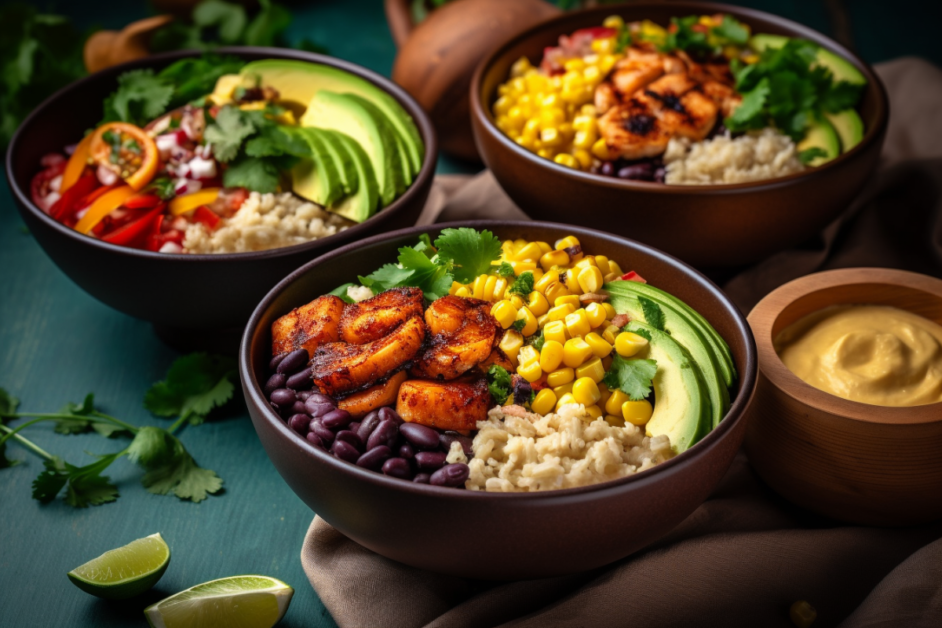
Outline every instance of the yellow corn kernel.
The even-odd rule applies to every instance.
[[[514,308],[518,309],[524,306],[525,304],[522,298],[518,294],[514,294],[509,297],[510,302]]]
[[[574,377],[574,372],[573,368],[567,367],[563,367],[547,373],[546,377],[547,385],[553,388],[567,384],[573,381]]]
[[[572,393],[566,393],[559,397],[557,401],[556,408],[557,412],[562,406],[566,405],[578,403]]]
[[[609,149],[604,139],[605,138],[600,138],[592,145],[591,150],[592,154],[599,159],[605,161],[613,159],[614,156]],[[526,134],[526,125],[524,129],[524,134]]]
[[[568,265],[570,261],[568,253],[563,250],[554,250],[543,254],[540,258],[539,262],[541,266],[547,273],[555,266],[564,266]],[[557,281],[558,279],[558,272],[557,274]]]
[[[603,286],[603,276],[601,270],[594,266],[587,266],[579,271],[578,278],[579,285],[584,293],[590,293],[598,291]]]
[[[535,316],[541,317],[548,312],[549,308],[548,302],[544,295],[536,291],[532,291],[528,297],[526,305]]]
[[[580,107],[579,112],[582,115],[588,116],[594,120],[598,114],[596,107],[592,104],[587,104]]]
[[[531,142],[536,140],[539,134],[540,128],[540,121],[535,118],[530,118],[524,125],[521,135],[521,139],[526,140]]]
[[[593,329],[600,327],[606,321],[606,314],[605,310],[600,303],[589,303],[585,308],[586,313],[590,324]]]
[[[540,363],[542,370],[548,373],[556,370],[562,364],[563,356],[563,344],[557,341],[545,341],[540,353]]]
[[[546,323],[543,329],[544,339],[546,342],[553,341],[557,342],[562,345],[569,339],[568,333],[563,321],[551,321]]]
[[[556,153],[554,149],[550,148],[537,148],[536,153],[539,156],[545,159],[553,159]]]
[[[633,401],[630,400],[623,403],[621,409],[622,416],[626,422],[638,426],[645,425],[650,419],[653,413],[653,407],[647,400]]]
[[[574,236],[568,236],[556,241],[555,246],[555,250],[561,250],[572,247],[580,246],[579,240]]]
[[[510,74],[512,78],[521,77],[528,70],[533,67],[527,57],[522,57],[515,61],[511,67]]]
[[[491,313],[504,330],[512,326],[518,315],[518,313],[510,301],[502,300],[494,304],[491,309]]]
[[[564,321],[567,316],[572,313],[575,309],[571,304],[565,303],[551,308],[547,313],[548,321]]]
[[[609,50],[603,51],[599,51],[601,55],[598,65],[599,70],[603,76],[607,75],[612,69],[618,61],[620,57],[619,55],[613,54],[615,46],[613,41],[613,43]]]
[[[623,357],[631,357],[638,353],[648,345],[648,340],[640,335],[630,332],[621,332],[616,336],[614,345],[617,353]]]
[[[585,81],[593,85],[601,81],[603,77],[598,66],[594,65],[584,69],[582,75]]]
[[[518,362],[522,365],[529,364],[535,362],[539,363],[539,352],[531,345],[524,345],[518,352]]]
[[[495,102],[493,106],[493,110],[495,113],[500,115],[508,113],[510,109],[514,106],[514,100],[507,96],[500,96]]]
[[[586,170],[590,168],[593,159],[590,153],[586,150],[581,148],[576,148],[572,153],[575,158],[579,163],[581,169]]]
[[[521,134],[521,135],[513,139],[516,143],[527,150],[533,152],[535,151],[535,145],[533,140],[528,138]]]
[[[548,315],[545,314],[537,317],[537,321],[538,325],[541,330],[544,329],[547,323],[551,321],[548,320]]]
[[[619,276],[619,277],[625,274],[624,272],[617,262],[611,260],[609,263],[610,268],[610,272],[615,274]]]
[[[571,337],[584,336],[591,332],[591,325],[585,309],[581,308],[567,315],[564,320],[568,331]]]
[[[552,387],[552,389],[557,398],[558,398],[566,394],[571,394],[572,392],[573,383],[571,381],[567,383],[559,386]]]
[[[597,265],[594,256],[586,256],[588,257],[583,257],[576,262],[573,266],[574,269],[578,269],[580,271],[585,268],[590,266],[593,267],[597,267]]]
[[[565,285],[558,281],[548,286],[544,293],[545,296],[549,302],[554,302],[557,298],[571,294]]]
[[[602,333],[602,338],[609,343],[614,346],[616,338],[620,331],[618,327],[613,325],[608,325]]]
[[[525,272],[533,272],[537,267],[535,261],[529,261],[525,260],[519,261],[514,260],[509,262],[514,270],[515,277]]]
[[[617,314],[613,306],[609,303],[602,303],[602,306],[605,311],[606,315],[606,320],[610,320],[614,318]]]
[[[546,77],[540,74],[527,74],[524,78],[524,83],[525,81],[527,91],[531,94],[537,94],[546,89],[547,83]]]
[[[610,425],[614,427],[623,427],[625,424],[624,418],[620,416],[615,416],[610,414],[606,414],[604,418],[606,422]]]
[[[519,375],[529,382],[532,383],[540,379],[542,375],[542,370],[538,362],[534,362],[524,363],[520,363],[516,370]]]
[[[561,276],[561,280],[566,288],[570,292],[578,295],[583,293],[581,286],[578,281],[577,275],[578,271],[571,269],[562,275]]]
[[[747,56],[743,57],[743,62],[750,65],[757,63],[760,59],[759,55],[752,54]]]
[[[556,110],[552,115],[554,120],[561,121],[565,119],[565,115],[563,111],[564,106],[556,92],[559,88],[556,82],[550,81],[546,83],[547,87],[546,92],[540,103],[544,110]]]
[[[551,270],[547,267],[543,266],[545,273],[539,280],[535,281],[534,290],[544,294],[547,287],[551,284],[557,283],[559,279],[559,274],[556,270]],[[542,264],[542,257],[541,259],[541,266]]]
[[[485,281],[483,292],[485,300],[490,301],[498,300],[502,294],[498,295],[495,290],[498,279],[502,279],[492,275],[488,275]]]
[[[586,406],[585,410],[591,421],[593,421],[603,416],[603,413],[600,407],[596,404]]]
[[[536,243],[540,248],[542,252],[542,253],[546,253],[552,250],[551,246],[546,242],[540,241]]]
[[[555,407],[558,398],[551,388],[544,388],[537,393],[531,405],[532,411],[541,415],[545,415],[551,412]]]
[[[595,404],[600,398],[600,393],[596,382],[589,378],[584,377],[575,380],[573,384],[573,390],[572,394],[576,401],[587,406]]]
[[[562,145],[563,139],[556,127],[549,127],[541,130],[540,135],[540,139],[544,146],[552,148]]]
[[[516,320],[520,320],[524,321],[523,328],[519,331],[526,337],[530,336],[536,333],[539,329],[537,318],[533,314],[526,306],[522,306],[517,312],[516,316]]]
[[[564,364],[568,367],[576,367],[581,365],[588,358],[593,355],[591,347],[581,338],[570,338],[564,345]]]
[[[564,69],[568,72],[569,71],[581,71],[585,66],[585,62],[581,58],[577,57],[567,60],[563,65]]]
[[[568,304],[573,306],[573,312],[580,307],[580,301],[578,295],[566,295],[557,298],[554,302],[554,306],[558,306]]]
[[[618,15],[611,15],[604,19],[603,24],[604,28],[609,28],[619,30],[624,27],[625,23],[622,17]]]
[[[610,370],[611,367],[613,362],[613,358],[612,355],[602,358],[602,362],[603,366],[606,371]]]
[[[625,402],[630,401],[629,396],[620,390],[616,389],[605,403],[605,409],[608,414],[616,415],[620,417],[622,416],[622,406]]]
[[[519,351],[524,345],[524,340],[522,334],[515,330],[509,328],[504,334],[498,346],[516,366]]]
[[[598,384],[601,396],[599,403],[603,406],[607,401],[612,394],[611,392],[604,383],[599,382]]]
[[[456,290],[455,295],[456,296],[464,298],[468,298],[472,296],[471,292],[469,291],[467,287],[463,286]]]
[[[605,374],[605,370],[602,365],[601,360],[597,357],[595,357],[575,369],[575,376],[578,378],[588,378],[597,383],[601,382]]]
[[[601,270],[603,275],[610,273],[608,258],[606,256],[598,255],[594,257],[597,267]]]
[[[538,244],[534,242],[529,242],[515,253],[515,262],[522,263],[533,263],[532,267],[527,268],[527,270],[533,270],[536,266],[536,262],[540,259],[542,252]]]
[[[449,295],[454,295],[457,291],[459,289],[464,287],[464,285],[459,282],[455,281],[453,281],[452,285],[449,291]]]
[[[603,277],[604,283],[608,283],[619,280],[621,276],[613,272],[610,272]]]
[[[579,169],[579,164],[575,157],[567,153],[558,153],[553,159],[554,163],[570,168],[575,169]]]
[[[575,132],[573,140],[573,146],[580,149],[587,150],[591,149],[597,141],[597,135],[594,131],[580,130]],[[509,127],[509,121],[507,126]]]
[[[497,277],[491,288],[488,298],[490,300],[500,300],[503,296],[509,284],[508,279],[501,277]],[[485,285],[485,289],[489,288],[487,282]]]
[[[579,131],[587,131],[591,130],[593,131],[597,129],[597,123],[594,116],[586,115],[578,115],[574,117],[572,124],[574,130]]]
[[[593,332],[586,335],[584,339],[592,349],[594,355],[598,358],[603,358],[608,356],[611,352],[613,348],[612,344],[608,342],[596,332]]]
[[[471,289],[473,297],[479,299],[485,300],[485,288],[488,277],[488,275],[478,275],[472,284]]]
[[[511,128],[518,131],[522,129],[526,122],[526,116],[521,108],[521,107],[515,105],[509,109],[506,115]]]

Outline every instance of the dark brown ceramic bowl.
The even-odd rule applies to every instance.
[[[477,67],[471,90],[472,124],[481,157],[510,197],[534,219],[570,222],[634,238],[676,256],[700,268],[719,268],[751,263],[810,238],[844,210],[876,167],[887,128],[888,100],[880,79],[862,60],[827,37],[794,22],[759,11],[723,4],[683,2],[643,2],[568,13],[532,28],[503,45]],[[490,110],[499,85],[507,80],[511,65],[523,55],[536,64],[541,59],[544,47],[555,45],[559,36],[581,28],[600,25],[606,16],[617,13],[627,21],[648,19],[666,26],[672,17],[727,12],[751,26],[754,31],[806,38],[846,58],[867,77],[868,85],[859,108],[867,132],[860,145],[820,168],[764,182],[711,186],[670,186],[660,183],[628,181],[578,171],[555,164],[519,146],[497,128]]]
[[[541,578],[592,569],[623,558],[664,536],[704,501],[727,470],[745,435],[744,411],[752,399],[756,378],[756,348],[750,329],[740,312],[709,280],[682,262],[642,244],[589,229],[549,223],[481,221],[411,228],[348,245],[303,266],[277,285],[259,304],[246,329],[240,352],[240,372],[244,393],[256,431],[274,465],[298,496],[319,515],[349,538],[386,557],[427,570],[481,579]],[[317,449],[293,432],[271,409],[261,389],[271,356],[270,324],[280,316],[355,277],[366,274],[396,258],[398,247],[415,244],[420,233],[428,233],[434,239],[441,228],[461,226],[490,229],[499,237],[551,241],[574,233],[587,251],[617,260],[624,269],[636,269],[651,283],[670,292],[701,312],[729,343],[740,377],[731,409],[719,426],[691,449],[649,471],[595,486],[527,494],[496,494],[412,484],[356,467]]]
[[[31,233],[60,269],[89,294],[108,305],[131,316],[153,322],[160,329],[188,330],[197,337],[204,330],[241,329],[259,300],[286,274],[321,254],[365,237],[414,224],[422,210],[432,182],[437,155],[436,137],[425,113],[403,90],[386,79],[359,66],[326,56],[285,49],[247,47],[218,49],[217,53],[236,55],[249,61],[270,58],[301,60],[337,67],[374,83],[392,95],[414,119],[426,147],[422,169],[410,188],[396,201],[365,222],[334,235],[299,245],[259,252],[211,255],[170,255],[121,247],[79,234],[52,219],[30,201],[30,182],[44,154],[61,151],[64,145],[75,142],[101,119],[103,99],[115,89],[117,77],[130,69],[161,68],[177,60],[198,54],[192,51],[163,54],[108,69],[71,84],[46,100],[26,119],[15,134],[7,152],[6,171],[16,204]]]

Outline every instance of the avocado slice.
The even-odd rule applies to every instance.
[[[836,158],[841,152],[841,147],[838,135],[831,123],[824,119],[814,121],[808,128],[805,137],[797,146],[799,152],[815,148],[821,148],[827,155],[816,157],[805,165],[813,167],[820,166]]]
[[[864,132],[864,127],[863,122],[859,114],[854,109],[848,109],[835,113],[826,113],[825,116],[834,128],[838,135],[840,140],[842,152],[848,152],[863,140]]]
[[[690,320],[671,307],[661,307],[664,317],[664,331],[688,351],[702,373],[706,389],[709,396],[711,408],[711,428],[719,424],[729,407],[729,392],[720,367],[721,358],[712,351],[703,335]],[[635,321],[646,321],[641,303],[636,295],[620,295],[612,294],[610,302],[618,313],[625,314]]]
[[[421,168],[424,155],[424,145],[413,119],[392,96],[369,81],[334,67],[302,61],[274,59],[250,62],[241,69],[241,76],[259,77],[262,85],[273,87],[279,92],[280,99],[297,110],[307,107],[316,93],[322,90],[358,95],[375,105],[385,116],[397,135],[402,141],[412,175],[417,175]]]
[[[391,129],[384,116],[366,100],[351,94],[339,94],[325,90],[319,90],[313,97],[301,121],[302,126],[335,130],[348,135],[362,147],[372,164],[383,205],[388,205],[405,187],[400,154]]]
[[[293,191],[300,196],[325,207],[331,205],[343,196],[343,188],[337,164],[330,154],[316,129],[297,128],[292,131],[306,141],[311,150],[311,159],[301,159],[292,170]]]
[[[631,321],[626,329],[649,338],[648,347],[636,357],[654,359],[657,364],[657,371],[652,382],[654,394],[654,408],[652,416],[645,428],[647,436],[666,434],[670,438],[672,450],[678,454],[688,449],[710,430],[712,425],[710,402],[705,390],[701,372],[686,350],[668,334],[637,321]]]
[[[664,311],[670,309],[687,319],[688,323],[697,329],[705,340],[713,355],[718,358],[717,365],[722,376],[722,381],[730,388],[737,376],[731,352],[726,342],[701,314],[676,297],[662,290],[651,285],[633,281],[614,281],[603,286],[614,298],[619,295],[624,296],[644,296],[659,304]]]
[[[357,189],[336,204],[328,208],[329,211],[336,213],[356,222],[363,222],[375,213],[379,204],[379,190],[370,160],[361,146],[350,137],[339,132],[326,130],[322,132],[333,137],[336,141],[338,146],[344,151],[356,170]]]
[[[867,81],[865,77],[852,63],[840,56],[819,46],[816,58],[818,64],[827,68],[832,72],[835,81],[843,81],[857,85],[866,85]],[[781,48],[791,39],[787,36],[760,33],[752,36],[749,41],[749,47],[756,52],[760,53],[769,48]]]
[[[316,132],[319,136],[328,153],[337,166],[340,178],[344,196],[350,195],[357,190],[358,182],[358,172],[356,166],[353,162],[353,158],[341,144],[339,138],[332,132],[322,129],[312,128],[310,129]]]

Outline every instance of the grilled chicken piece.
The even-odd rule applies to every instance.
[[[666,129],[673,134],[698,141],[706,137],[715,125],[719,109],[714,102],[700,91],[700,85],[684,74],[670,74],[650,84],[644,91],[644,96],[651,99],[650,105]]]
[[[348,304],[344,309],[340,324],[340,336],[343,341],[353,344],[363,344],[384,337],[409,318],[422,315],[423,293],[420,288],[393,288],[356,304]]]
[[[425,338],[425,325],[421,317],[414,316],[403,323],[389,335],[371,342],[359,345],[337,342],[322,344],[315,350],[311,363],[314,383],[324,394],[335,395],[363,388],[388,375],[414,358],[419,351]]]
[[[665,129],[652,109],[648,100],[640,98],[633,98],[627,102],[610,109],[598,121],[599,132],[610,151],[626,159],[638,159],[660,155],[665,151],[671,136],[669,129]]]
[[[596,109],[597,115],[601,115],[608,111],[619,103],[618,97],[611,82],[606,81],[599,84],[596,88],[594,96],[594,105]]]
[[[476,429],[477,423],[486,420],[491,398],[486,381],[482,377],[468,381],[440,382],[424,380],[414,380],[406,381],[400,386],[396,408],[397,412],[404,421],[416,423],[443,430],[463,431]]]
[[[734,88],[717,81],[710,80],[702,83],[702,88],[703,94],[711,99],[720,109],[724,118],[731,116],[736,109],[742,103],[742,97],[736,93]]]
[[[390,406],[396,403],[399,389],[407,377],[406,371],[400,371],[383,382],[376,384],[365,390],[357,392],[337,401],[337,408],[348,411],[354,418],[361,418],[370,412],[385,406]]]
[[[664,74],[665,70],[664,56],[656,53],[641,52],[633,49],[629,49],[627,56],[616,64],[611,79],[614,89],[624,97],[629,97]]]
[[[410,372],[413,376],[426,379],[451,380],[460,376],[486,359],[497,345],[501,328],[489,311],[490,303],[474,299],[447,296],[436,301],[430,309],[440,301],[449,300],[430,315],[426,311],[426,319],[433,321],[428,327],[442,330],[432,335],[428,347],[417,356]],[[462,308],[460,325],[454,326],[455,319]],[[464,301],[464,305],[455,302]]]
[[[272,325],[272,354],[277,355],[302,348],[307,349],[309,354],[313,355],[317,347],[322,343],[334,342],[338,340],[340,323],[345,304],[338,296],[324,295],[305,305],[295,309],[275,321]]]

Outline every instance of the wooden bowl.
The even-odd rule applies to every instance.
[[[866,525],[896,526],[917,524],[942,519],[942,403],[908,407],[885,407],[845,400],[810,386],[793,374],[783,363],[773,347],[773,340],[781,330],[804,316],[828,306],[843,304],[871,304],[898,307],[942,324],[942,280],[910,272],[875,268],[857,268],[824,272],[802,277],[773,291],[755,306],[748,318],[755,336],[759,355],[759,374],[755,402],[751,407],[745,444],[751,464],[771,487],[793,503],[836,519]]]
[[[880,79],[860,58],[820,33],[780,17],[741,7],[705,2],[640,2],[568,13],[535,26],[500,47],[477,67],[471,87],[472,124],[481,158],[513,201],[536,220],[573,223],[630,237],[670,253],[699,268],[731,267],[751,263],[806,240],[821,230],[848,206],[877,166],[888,122],[888,99]],[[671,17],[725,12],[750,25],[754,32],[772,33],[807,39],[846,58],[869,80],[859,108],[867,132],[859,145],[823,166],[773,180],[736,184],[712,185],[669,185],[607,177],[564,167],[522,148],[496,127],[491,110],[499,85],[507,81],[511,65],[522,56],[538,64],[546,46],[557,45],[558,37],[581,28],[599,26],[607,15],[618,14],[626,21],[649,19],[666,26]]]
[[[370,238],[319,257],[288,276],[260,302],[246,329],[239,356],[240,377],[249,412],[257,433],[274,466],[296,494],[318,514],[347,537],[381,555],[418,568],[465,577],[493,580],[542,578],[593,569],[622,558],[658,540],[694,511],[710,494],[729,467],[741,445],[745,429],[743,413],[752,398],[756,368],[754,343],[746,320],[724,294],[704,276],[679,261],[642,244],[597,231],[564,225],[536,222],[478,221],[410,228]],[[568,234],[576,235],[586,250],[619,261],[625,269],[635,268],[649,281],[675,295],[703,314],[730,346],[739,376],[730,410],[717,428],[688,450],[654,468],[628,477],[587,487],[529,493],[487,493],[404,482],[339,460],[300,437],[270,407],[263,390],[271,357],[271,323],[280,316],[347,281],[370,272],[395,258],[400,247],[414,244],[423,232],[434,240],[442,228],[463,226],[490,230],[500,238],[553,241]]]

